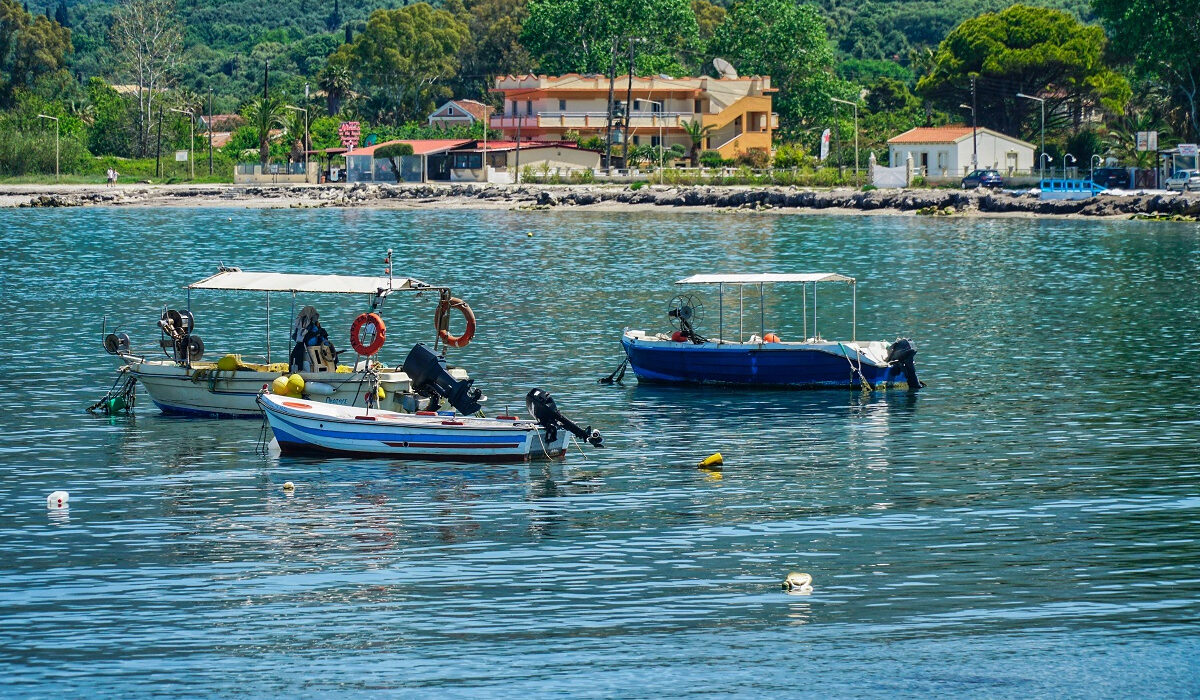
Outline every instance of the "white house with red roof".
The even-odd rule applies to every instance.
[[[1032,144],[984,127],[975,128],[960,124],[935,127],[919,127],[911,129],[888,140],[890,162],[892,166],[902,165],[911,154],[915,173],[932,178],[960,178],[975,169],[995,169],[1006,175],[1031,172],[1035,167],[1036,147]]]
[[[496,109],[479,101],[467,99],[447,101],[428,116],[428,125],[433,126],[447,127],[454,126],[469,126],[477,122],[485,121]]]

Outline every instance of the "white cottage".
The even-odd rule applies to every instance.
[[[977,153],[977,168],[998,170],[1004,175],[1031,172],[1035,167],[1036,146],[981,126],[975,131],[970,125],[949,125],[937,127],[922,127],[914,128],[888,140],[890,163],[894,166],[902,165],[911,153],[915,173],[934,178],[952,178],[964,176],[972,170],[973,154]]]

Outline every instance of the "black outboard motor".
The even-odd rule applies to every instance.
[[[478,413],[481,409],[480,401],[482,394],[480,389],[472,388],[474,379],[459,381],[454,379],[447,371],[444,358],[434,354],[424,343],[418,343],[410,351],[401,368],[410,378],[414,392],[433,399],[443,398],[462,414],[467,415]]]
[[[914,358],[917,353],[914,342],[907,338],[898,338],[890,347],[886,359],[890,366],[898,366],[904,374],[910,390],[917,390],[925,385],[919,381],[915,368]]]
[[[603,439],[598,430],[593,430],[590,425],[584,430],[560,413],[553,398],[546,392],[535,387],[526,396],[527,407],[530,413],[547,432],[546,438],[548,442],[553,442],[557,437],[557,431],[560,427],[565,429],[577,437],[585,440],[595,447],[603,447]]]

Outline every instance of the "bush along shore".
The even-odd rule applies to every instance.
[[[1127,217],[1190,220],[1200,217],[1200,193],[1132,193],[1120,196],[1104,195],[1082,200],[1040,200],[1036,194],[1000,192],[926,189],[880,190],[721,187],[715,186],[508,185],[458,184],[359,184],[352,185],[262,186],[208,185],[104,188],[92,187],[45,187],[48,192],[25,199],[31,192],[0,191],[0,197],[19,207],[61,207],[99,205],[160,205],[292,207],[346,207],[350,206],[417,207],[451,206],[526,209],[610,207],[628,206],[736,210],[903,212],[934,216],[981,214],[1073,215],[1093,217]]]

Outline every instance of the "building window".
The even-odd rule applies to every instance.
[[[638,99],[639,100],[634,100],[634,111],[641,111],[642,107],[642,100]]]
[[[529,99],[526,103],[526,116],[533,116],[533,102]]]
[[[694,99],[694,106],[693,113],[702,113],[702,106],[701,99]]]
[[[640,138],[637,134],[632,137],[632,142],[635,146],[640,144]]]
[[[515,100],[510,102],[511,108],[510,113],[511,111],[511,116],[517,116],[517,104]]]
[[[457,169],[482,169],[482,153],[454,153],[452,168]]]
[[[565,112],[567,108],[566,107],[566,99],[558,99],[558,108],[560,112]]]
[[[656,136],[651,136],[651,145],[652,147],[656,147],[660,146],[660,141],[659,137],[655,135]]]
[[[663,111],[664,104],[661,102],[651,102],[651,111],[657,113]]]

